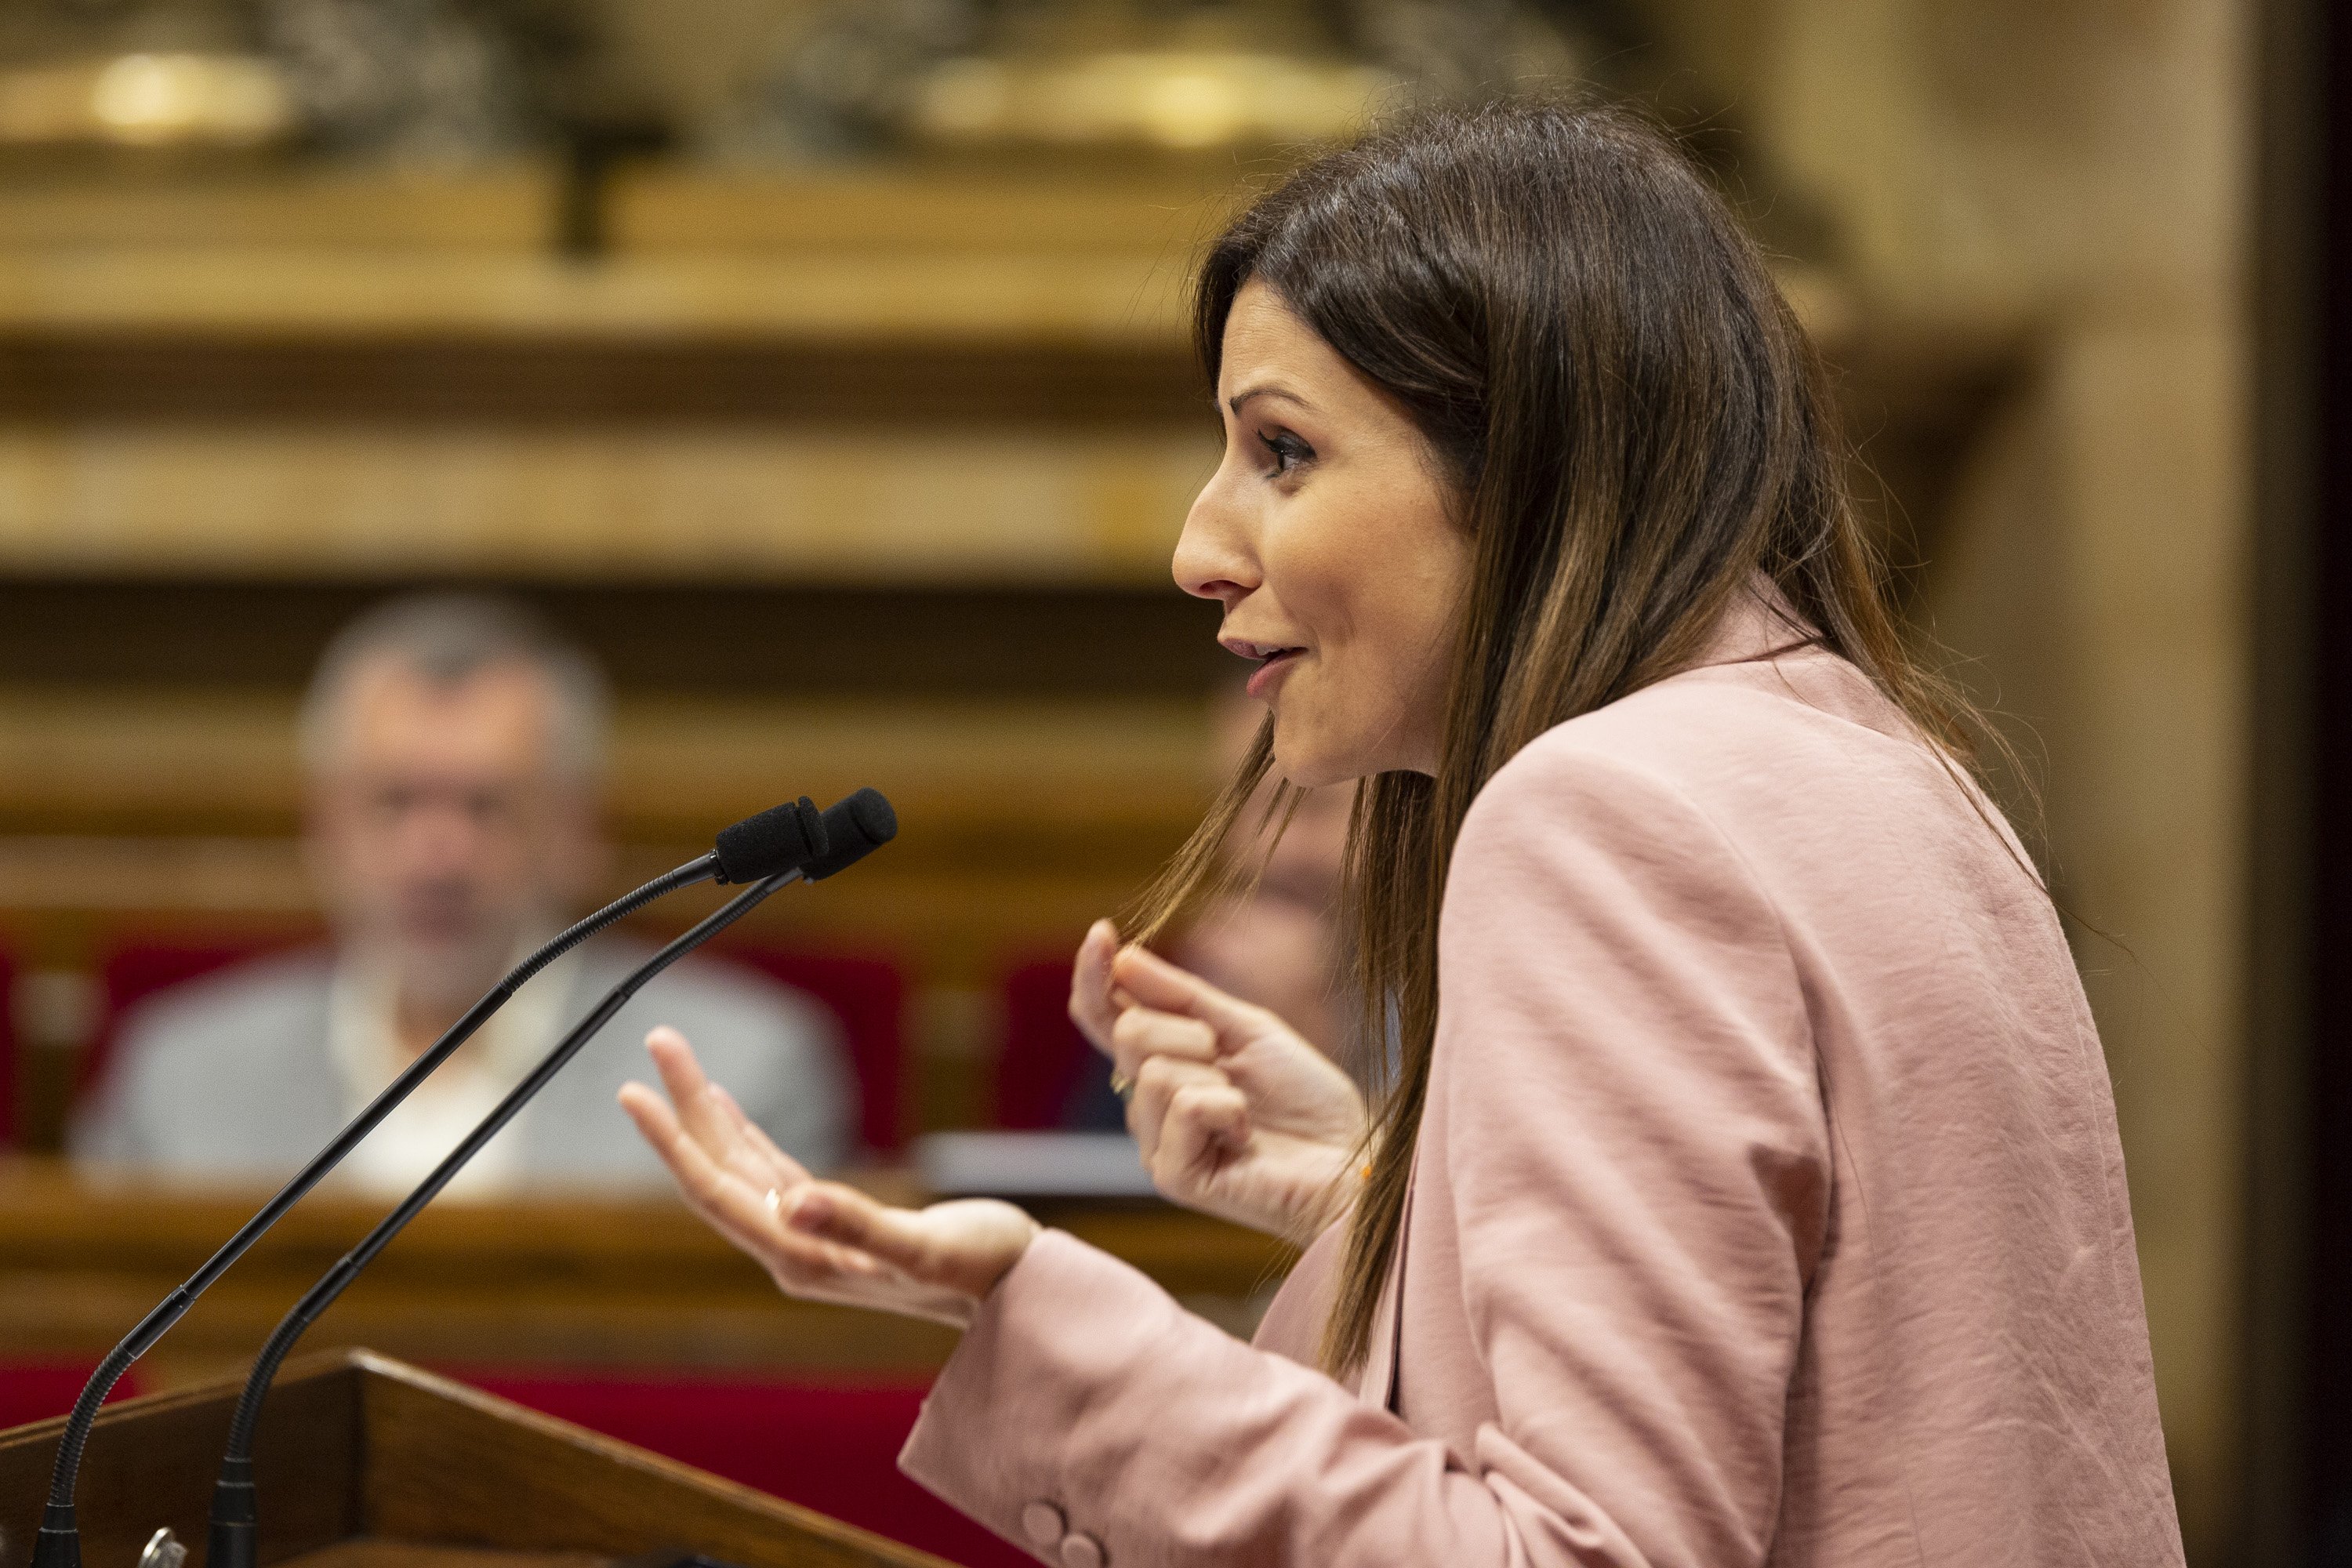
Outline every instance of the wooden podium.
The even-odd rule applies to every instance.
[[[315,1568],[595,1568],[641,1558],[645,1568],[664,1568],[689,1552],[751,1568],[942,1568],[943,1561],[803,1509],[365,1351],[299,1358],[283,1369],[264,1412],[256,1458],[265,1563]],[[209,1504],[238,1381],[127,1400],[102,1412],[86,1453],[78,1496],[84,1568],[133,1568],[149,1536],[167,1524],[191,1550],[191,1568],[201,1568]],[[25,1568],[47,1491],[62,1417],[0,1433],[0,1568]]]

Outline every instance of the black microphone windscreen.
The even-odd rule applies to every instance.
[[[805,868],[826,854],[829,845],[826,816],[820,814],[807,796],[758,813],[718,833],[715,845],[719,883],[748,884],[797,868]]]
[[[804,866],[804,875],[808,880],[820,880],[848,868],[896,837],[898,828],[895,811],[881,792],[864,786],[825,809],[822,816],[828,846],[824,853]]]

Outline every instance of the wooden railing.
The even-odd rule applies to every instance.
[[[949,1331],[907,1319],[784,1300],[764,1273],[672,1202],[541,1201],[435,1206],[422,1216],[308,1336],[312,1346],[360,1343],[439,1364],[650,1367],[680,1365],[891,1378],[920,1375],[941,1361],[953,1342]],[[0,1163],[0,1342],[9,1356],[93,1362],[257,1207],[264,1193],[201,1194],[89,1184],[47,1163]],[[383,1205],[324,1190],[294,1211],[205,1297],[143,1364],[150,1388],[217,1374],[247,1360],[288,1306],[379,1216]],[[1041,1206],[1039,1215],[1138,1266],[1196,1309],[1245,1333],[1291,1260],[1286,1247],[1252,1232],[1155,1204]],[[905,1179],[881,1173],[864,1182],[901,1201],[920,1197]]]

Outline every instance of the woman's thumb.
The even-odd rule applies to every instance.
[[[913,1216],[877,1203],[854,1188],[834,1183],[812,1183],[799,1190],[786,1216],[789,1224],[800,1232],[863,1252],[879,1261],[919,1276],[928,1247]]]

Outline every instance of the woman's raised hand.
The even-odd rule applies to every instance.
[[[1350,1175],[1368,1127],[1365,1102],[1345,1073],[1276,1015],[1235,998],[1141,947],[1120,947],[1115,927],[1102,921],[1089,931],[1075,963],[1071,1016],[1128,1087],[1127,1118],[1158,1191],[1173,1202],[1304,1243],[1343,1214],[1356,1186]]]
[[[633,1082],[620,1092],[621,1104],[669,1168],[687,1201],[713,1228],[762,1264],[787,1295],[872,1308],[967,1327],[982,1298],[1019,1258],[1040,1226],[1019,1208],[993,1200],[952,1200],[916,1211],[885,1205],[842,1184],[820,1181],[774,1145],[725,1089],[706,1079],[687,1040],[674,1029],[657,1028],[646,1041],[669,1098]]]

